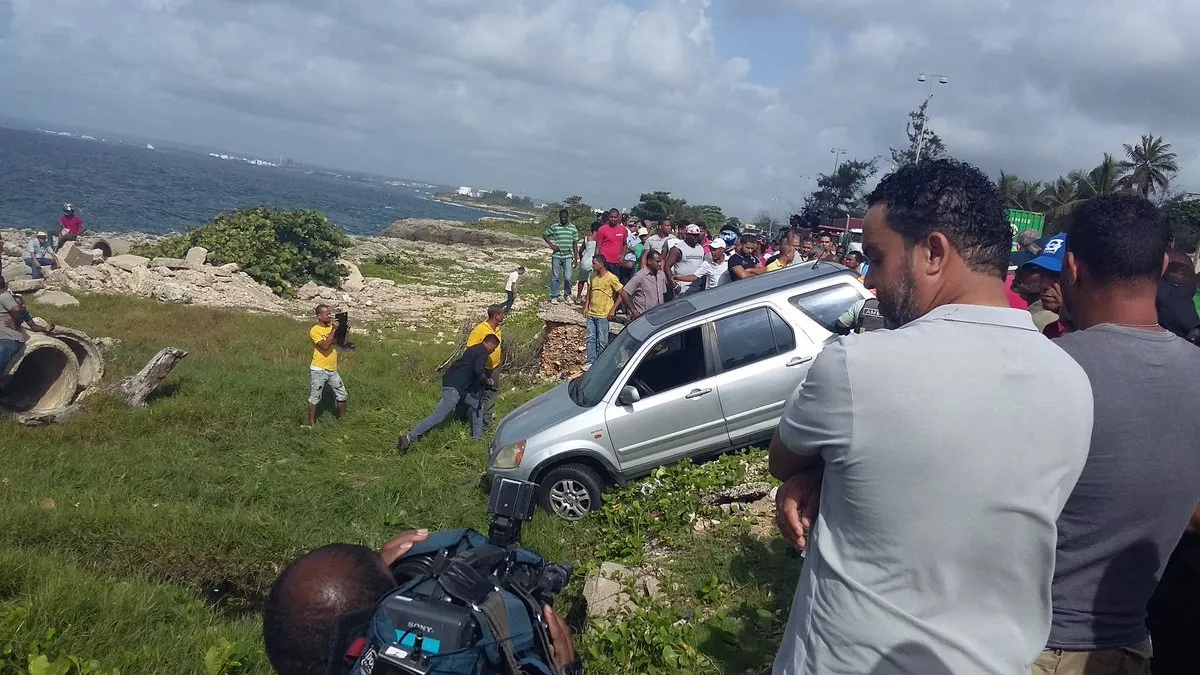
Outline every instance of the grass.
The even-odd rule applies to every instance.
[[[404,457],[394,455],[396,438],[436,406],[440,384],[434,369],[452,349],[427,331],[376,331],[356,339],[358,350],[340,355],[340,368],[350,393],[348,418],[337,422],[326,399],[316,429],[302,429],[307,391],[307,325],[287,318],[154,303],[120,296],[84,296],[76,308],[31,307],[36,316],[122,342],[107,362],[109,380],[133,373],[162,346],[178,346],[190,352],[148,410],[135,412],[102,395],[89,400],[86,411],[58,427],[32,429],[5,424],[0,482],[0,672],[23,671],[29,655],[72,656],[123,672],[213,672],[205,660],[218,662],[217,672],[270,672],[261,651],[256,609],[266,588],[286,563],[304,551],[334,540],[377,546],[399,531],[416,528],[486,527],[486,497],[475,487],[486,462],[486,442],[472,440],[463,424],[448,424],[428,434]],[[694,605],[705,581],[715,576],[721,592],[710,592],[708,614],[727,610],[738,627],[741,614],[785,608],[800,564],[745,538],[745,532],[733,526],[717,533],[683,537],[665,568],[680,582],[673,601]],[[572,526],[540,513],[526,528],[524,542],[547,557],[594,566],[598,542],[609,534],[593,522]],[[757,672],[773,653],[770,631],[747,632],[743,644],[730,644],[728,631],[697,626],[697,642],[726,673]],[[506,341],[516,346],[531,341],[540,327],[532,312],[516,312],[506,326]],[[546,385],[510,389],[520,378],[501,376],[500,416],[544,389]]]

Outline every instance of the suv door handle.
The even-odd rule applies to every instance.
[[[688,399],[696,399],[704,396],[712,392],[712,388],[706,388],[704,389],[695,389],[688,393],[685,398]]]
[[[786,367],[790,368],[805,364],[806,363],[810,362],[815,358],[812,356],[806,356],[802,357],[796,357],[787,362]]]

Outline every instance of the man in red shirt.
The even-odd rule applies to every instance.
[[[597,245],[597,253],[605,258],[607,269],[612,273],[620,275],[621,263],[626,252],[629,230],[621,222],[621,212],[614,207],[607,214],[606,224],[599,228],[595,234]]]
[[[66,203],[63,207],[64,212],[60,219],[60,229],[58,233],[58,240],[55,246],[55,252],[59,251],[68,241],[74,241],[85,232],[85,226],[83,221],[80,217],[76,215],[72,204]]]

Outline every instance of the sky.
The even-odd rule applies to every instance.
[[[881,169],[889,171],[888,147],[904,144],[907,116],[931,91],[917,74],[946,75],[949,84],[934,84],[929,123],[954,155],[996,176],[1002,170],[1039,181],[1091,166],[1148,132],[1171,142],[1184,170],[1176,184],[1200,190],[1200,86],[1200,3],[1193,0],[1094,0],[1085,7],[1061,0],[368,0],[0,0],[0,114],[50,124],[81,126],[268,157],[291,156],[318,165],[557,199],[576,193],[595,206],[631,206],[642,192],[665,189],[694,203],[714,203],[743,218],[765,209],[779,215],[801,204],[819,172],[830,172],[842,147],[850,159],[882,156]]]

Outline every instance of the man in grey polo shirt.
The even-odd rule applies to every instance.
[[[1037,331],[1028,312],[1009,308],[1004,288],[1011,234],[996,187],[981,171],[960,162],[941,160],[906,166],[884,179],[869,198],[871,206],[864,223],[864,251],[872,261],[867,284],[876,286],[882,314],[895,329],[842,337],[823,349],[785,410],[770,452],[771,473],[785,482],[776,501],[781,532],[807,555],[774,671],[783,675],[1027,674],[1049,634],[1056,519],[1086,460],[1092,424],[1092,397],[1086,374],[1069,356]],[[1013,431],[1030,409],[1053,411],[1054,423],[1017,437]]]
[[[1155,302],[1158,281],[1164,268],[1169,230],[1152,203],[1137,194],[1112,194],[1092,198],[1075,208],[1062,271],[1063,300],[1077,330],[1055,341],[1087,371],[1094,395],[1095,419],[1090,452],[1081,476],[1059,518],[1057,557],[1052,589],[1053,619],[1047,647],[1032,669],[1036,675],[1138,675],[1150,672],[1151,639],[1146,626],[1146,607],[1200,497],[1200,418],[1194,409],[1200,397],[1200,349],[1159,326]]]

